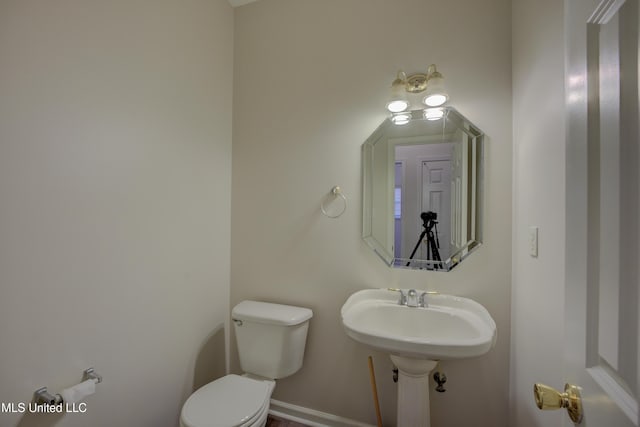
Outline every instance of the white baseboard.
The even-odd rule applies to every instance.
[[[277,417],[284,419],[301,423],[313,427],[376,427],[373,425],[364,423],[346,418],[323,412],[291,404],[273,399],[271,401],[269,413]]]

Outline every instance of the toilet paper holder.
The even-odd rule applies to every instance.
[[[46,405],[56,405],[64,402],[61,394],[53,394],[49,393],[47,387],[42,387],[35,391],[33,400],[35,404]],[[94,368],[87,368],[83,373],[82,382],[89,380],[93,380],[97,384],[102,383],[102,376],[97,373]]]

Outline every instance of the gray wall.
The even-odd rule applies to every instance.
[[[396,286],[435,290],[472,297],[486,306],[498,324],[498,344],[487,356],[473,360],[441,363],[449,379],[447,393],[432,396],[433,424],[444,427],[467,425],[499,427],[507,425],[510,313],[511,238],[511,8],[508,0],[428,2],[416,0],[265,0],[236,9],[235,46],[232,204],[231,305],[248,298],[307,306],[314,310],[303,369],[293,376],[279,381],[273,396],[279,400],[375,424],[367,367],[367,355],[374,355],[385,425],[395,425],[396,388],[391,379],[391,364],[386,354],[374,352],[348,339],[342,329],[339,310],[350,293],[363,288]],[[488,134],[485,157],[485,244],[451,274],[388,269],[361,241],[361,173],[360,146],[385,117],[384,107],[390,84],[400,67],[409,73],[423,71],[434,62],[446,78],[452,105]],[[334,185],[340,185],[349,200],[347,212],[335,221],[321,215],[319,204]],[[233,370],[239,371],[233,343]]]
[[[1,426],[144,426],[177,426],[180,407],[195,386],[224,373],[225,332],[229,301],[231,121],[233,40],[233,10],[225,0],[158,1],[12,0],[0,2],[0,402],[29,402],[35,389],[45,385],[55,392],[79,382],[84,369],[93,366],[105,379],[87,400],[87,413],[58,415],[0,413]]]
[[[537,2],[514,0],[513,5],[513,128],[514,134],[513,180],[513,258],[511,380],[510,425],[524,427],[560,425],[567,416],[556,411],[538,411],[532,395],[532,384],[539,382],[560,387],[565,380],[562,369],[564,334],[565,228],[565,182],[564,35],[564,3],[548,0]],[[539,249],[537,258],[530,257],[528,249],[528,230],[531,225],[539,228]]]

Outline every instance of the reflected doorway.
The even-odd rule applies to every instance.
[[[451,255],[452,167],[453,143],[435,144],[395,145],[394,220],[394,255],[398,263],[402,262],[402,266],[412,266],[410,259],[431,260],[447,260]]]

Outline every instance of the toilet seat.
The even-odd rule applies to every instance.
[[[181,415],[181,422],[184,427],[250,427],[268,411],[270,398],[275,382],[267,380],[258,380],[232,374],[214,381],[200,388],[188,398],[183,407]]]
[[[255,427],[264,425],[263,421],[265,421],[268,414],[269,407],[270,403],[270,398],[266,398],[263,405],[253,417],[239,427]]]

